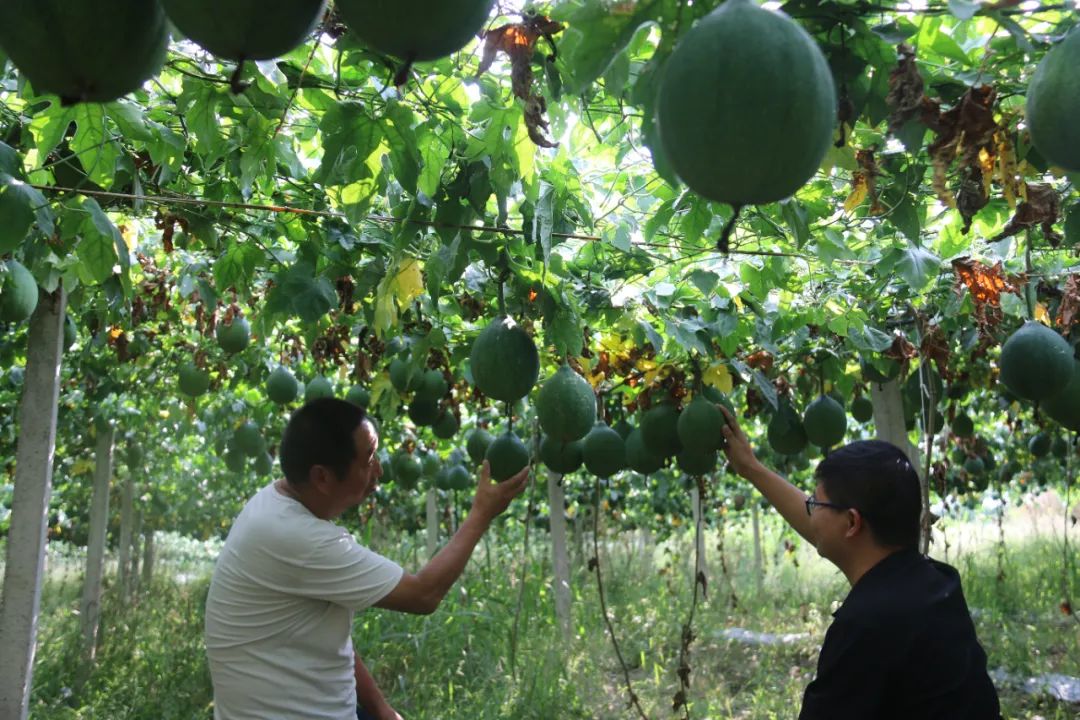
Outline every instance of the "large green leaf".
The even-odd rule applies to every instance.
[[[300,262],[277,274],[276,283],[267,301],[268,312],[295,316],[305,323],[313,323],[319,320],[337,304],[337,296],[331,283],[324,277],[315,275],[314,267],[306,262]]]
[[[228,248],[214,264],[213,271],[216,286],[219,291],[223,292],[230,288],[235,288],[245,294],[250,292],[254,283],[259,265],[266,259],[263,253],[257,246],[242,242],[234,242]]]
[[[935,279],[942,261],[932,253],[920,247],[912,246],[904,251],[897,265],[897,269],[903,279],[912,290],[917,292],[921,291],[931,282]]]
[[[74,152],[90,180],[106,189],[111,187],[116,176],[117,164],[121,152],[107,124],[104,105],[89,103],[84,103],[77,106],[73,115],[76,130],[70,142],[70,148]]]
[[[337,104],[324,114],[320,127],[322,135],[323,155],[321,163],[313,178],[315,182],[331,185],[346,185],[371,177],[372,173],[366,162],[369,156],[378,148],[383,136],[381,126],[369,116],[364,106],[359,103],[350,101]]]
[[[614,59],[622,52],[640,26],[645,22],[653,18],[659,3],[655,0],[637,3],[626,3],[615,6],[603,0],[583,0],[561,6],[552,16],[568,21],[559,44],[559,58],[565,92],[574,95],[582,93],[605,72]]]

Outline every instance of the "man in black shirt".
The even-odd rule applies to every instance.
[[[817,675],[805,692],[799,720],[1001,720],[998,697],[986,670],[986,655],[977,640],[956,569],[918,553],[920,494],[918,475],[902,451],[887,441],[859,441],[830,452],[815,470],[816,488],[810,497],[760,463],[732,414],[721,407],[728,421],[725,451],[735,471],[755,485],[798,533],[815,545],[820,555],[837,565],[853,586],[827,632],[819,658]]]

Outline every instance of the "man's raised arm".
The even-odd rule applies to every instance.
[[[806,494],[779,475],[763,465],[756,457],[746,435],[741,429],[733,414],[725,406],[717,405],[728,422],[722,430],[725,439],[724,452],[737,474],[751,482],[781,514],[794,530],[810,542],[817,545],[806,509]]]
[[[481,468],[478,486],[471,510],[449,542],[416,574],[405,573],[396,587],[377,603],[376,607],[418,614],[430,614],[436,609],[463,571],[475,547],[494,519],[506,509],[510,502],[522,492],[527,484],[530,470],[528,466],[517,474],[501,483],[491,482],[488,464],[486,460]]]

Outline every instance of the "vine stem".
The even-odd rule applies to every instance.
[[[698,587],[705,595],[706,579],[701,564],[701,539],[706,489],[703,475],[695,478],[698,494],[698,511],[695,525],[694,550],[694,568],[692,602],[688,618],[682,628],[678,672],[681,688],[674,698],[673,710],[682,709],[686,720],[690,719],[689,705],[687,695],[690,685],[689,647],[695,638],[693,632],[693,622],[698,601]]]
[[[348,220],[348,216],[343,212],[310,209],[284,205],[271,205],[212,200],[181,195],[146,195],[31,183],[26,185],[44,192],[64,192],[93,197],[153,204],[167,207],[188,205],[298,215],[333,219]],[[465,225],[410,218],[401,218],[372,214],[363,219],[369,222],[396,223],[409,223],[425,227],[451,229],[473,232],[487,232],[505,235],[523,235],[525,231],[511,228],[482,225]],[[746,256],[779,257],[800,257],[789,253],[753,250],[731,250],[729,254]],[[572,233],[552,232],[551,236],[556,238],[600,242],[603,237]],[[679,247],[675,245],[654,243],[639,243],[651,247]],[[678,241],[681,236],[665,235]]]
[[[935,416],[937,400],[930,377],[929,358],[920,355],[919,376],[920,380],[924,430],[926,437],[924,468],[923,475],[920,479],[921,505],[920,530],[920,553],[924,555],[928,554],[931,535],[932,520],[929,502],[929,487],[932,462]],[[922,331],[917,323],[916,330],[921,347],[922,341]]]
[[[599,554],[599,545],[598,541],[599,529],[600,499],[600,478],[596,476],[594,486],[593,540],[594,550],[594,555],[590,563],[591,569],[595,572],[600,603],[605,623],[623,673],[626,687],[632,704],[639,715],[644,720],[648,720],[648,717],[642,709],[637,696],[633,690],[628,668],[623,658],[607,608],[603,586]]]
[[[527,509],[525,519],[524,538],[521,562],[522,567],[517,602],[510,640],[511,648],[510,664],[513,678],[517,681],[516,664],[516,654],[518,643],[519,622],[522,615],[528,568],[528,556],[530,540],[530,520],[533,516],[536,484],[535,479],[535,464],[530,471],[530,485]],[[538,418],[534,423],[534,448],[538,442],[539,428]]]
[[[1029,228],[1026,232],[1025,255],[1025,272],[1028,278],[1027,284],[1025,286],[1025,299],[1030,321],[1035,321],[1035,299],[1031,284],[1032,264],[1031,257],[1033,242],[1033,233]]]
[[[1071,491],[1073,481],[1074,455],[1076,451],[1076,441],[1080,434],[1076,434],[1074,438],[1073,446],[1067,454],[1065,469],[1065,487],[1063,531],[1063,552],[1062,583],[1063,603],[1069,615],[1080,624],[1080,615],[1070,599],[1069,584],[1072,563],[1069,551],[1069,535]]]
[[[284,125],[287,119],[288,114],[294,104],[302,85],[304,79],[308,71],[316,53],[321,46],[321,41],[314,42],[310,53],[297,81],[296,87],[294,88],[278,123],[271,137],[271,140],[276,139]]]
[[[997,580],[999,590],[1002,589],[1005,578],[1005,563],[1006,545],[1004,525],[1005,506],[1004,497],[1004,482],[999,479],[997,483],[997,489],[999,504],[996,518],[998,530],[997,565],[998,569]]]

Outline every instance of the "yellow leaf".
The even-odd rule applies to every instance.
[[[1035,320],[1052,327],[1053,325],[1052,320],[1045,305],[1041,303],[1038,303],[1035,308]]]
[[[706,369],[702,377],[703,381],[708,385],[714,387],[724,393],[730,393],[733,388],[733,379],[726,365],[720,363],[716,363]]]
[[[861,173],[856,173],[853,178],[853,189],[844,203],[844,210],[849,213],[865,201],[869,192],[869,186],[866,177]]]
[[[77,476],[92,471],[94,468],[94,463],[86,459],[78,459],[73,465],[70,472],[72,476]]]
[[[374,323],[376,331],[379,337],[384,337],[387,330],[396,325],[397,321],[397,311],[392,293],[388,292],[386,277],[380,283],[376,292],[376,302],[374,316]]]
[[[136,231],[133,227],[123,223],[120,227],[121,236],[128,250],[134,250],[138,241],[138,236]]]
[[[655,361],[642,357],[637,362],[635,366],[637,370],[645,372],[657,369],[657,364]]]
[[[408,258],[401,263],[393,283],[395,295],[401,305],[407,305],[423,293],[423,279],[419,263],[416,259]]]

